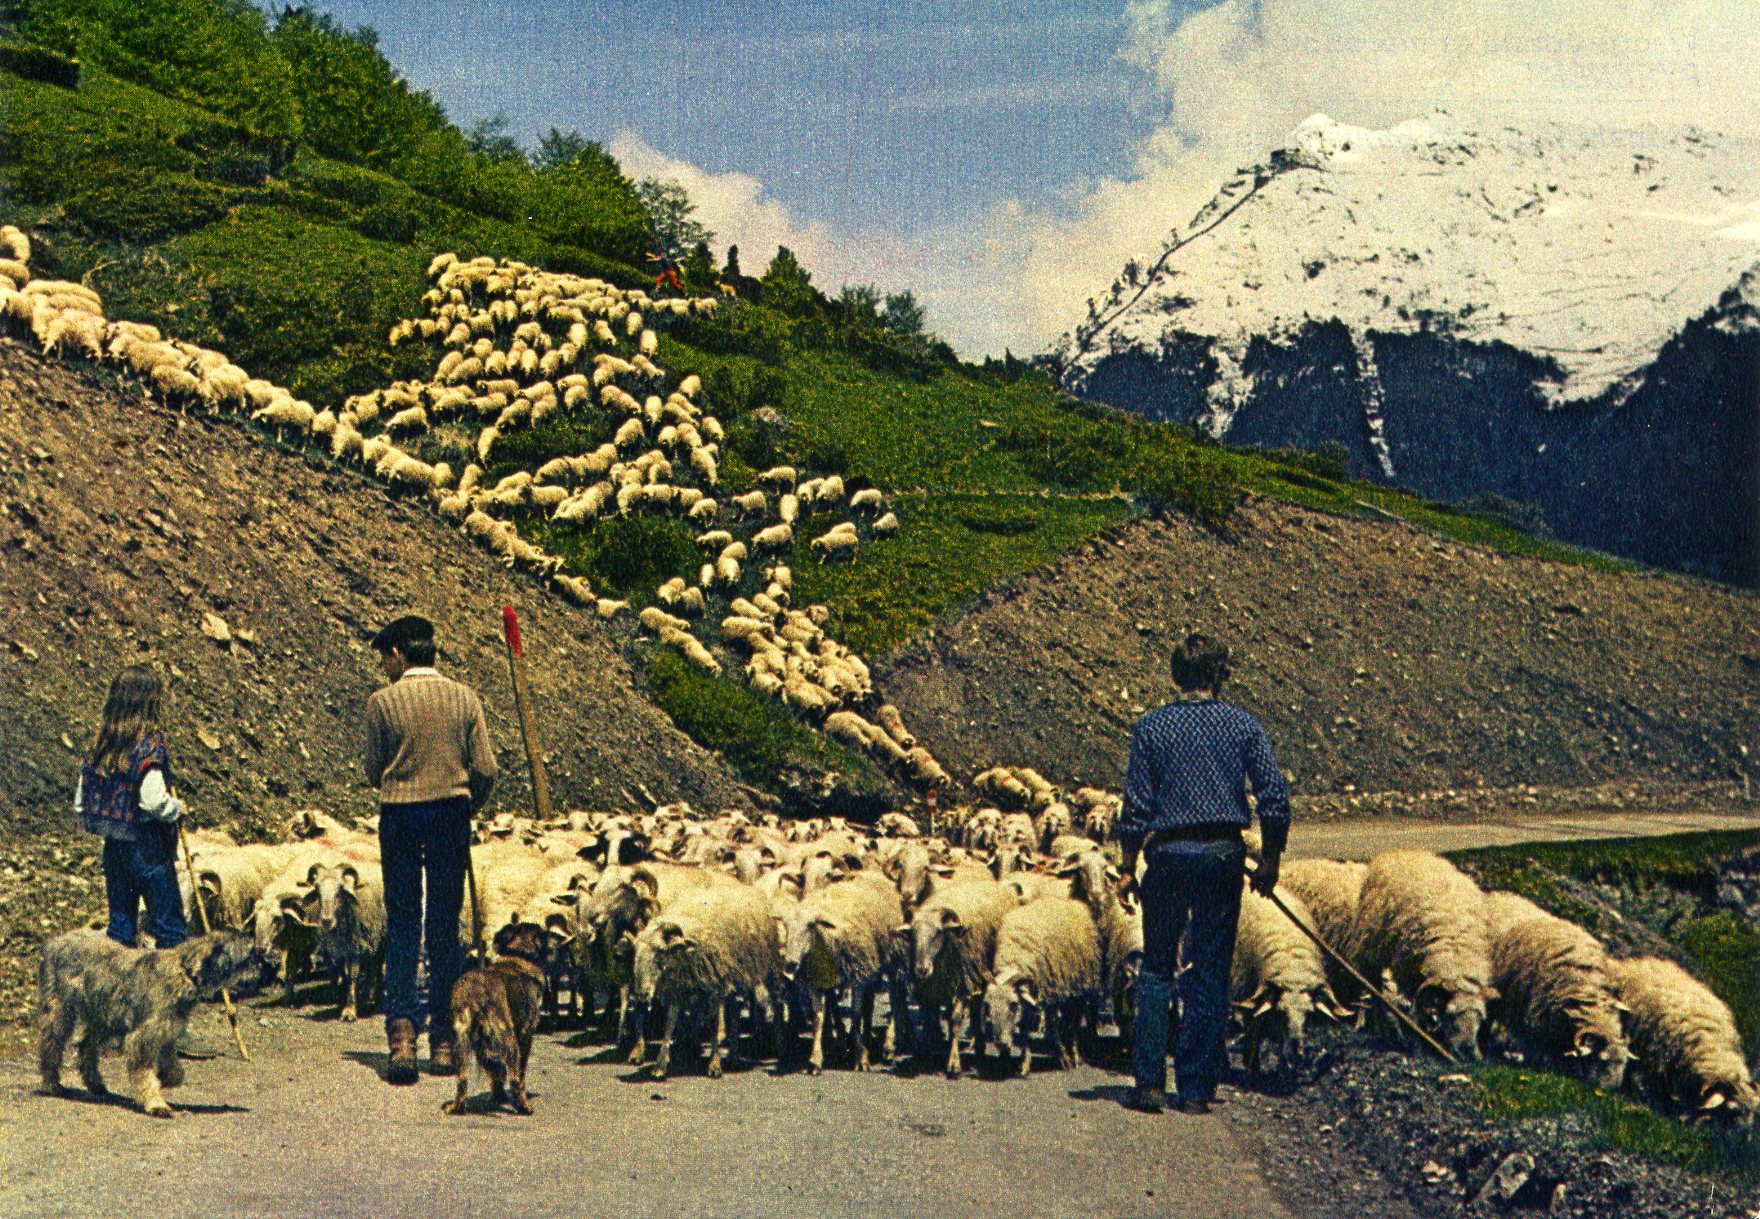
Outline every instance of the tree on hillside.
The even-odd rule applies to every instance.
[[[329,16],[303,7],[289,7],[277,18],[271,34],[273,45],[289,66],[302,109],[305,139],[325,155],[386,170],[399,158],[414,153],[426,135],[447,128],[446,114],[428,93],[409,87],[378,49],[378,35],[368,26],[349,31]]]
[[[541,139],[531,157],[532,165],[542,173],[579,161],[582,157],[609,156],[601,144],[584,136],[576,131],[562,131],[554,127]]]
[[[800,263],[794,253],[787,246],[778,246],[776,253],[760,281],[761,297],[765,304],[787,313],[804,314],[815,311],[822,298],[812,286],[810,275]]]
[[[885,328],[901,335],[923,335],[925,326],[925,309],[911,290],[906,289],[900,292],[887,295],[879,321]]]
[[[637,183],[636,190],[651,215],[655,251],[681,261],[688,251],[698,244],[712,242],[714,234],[691,216],[696,209],[684,187],[678,182],[649,178]]]
[[[841,290],[838,300],[849,320],[872,325],[880,325],[880,312],[884,296],[874,284],[858,285],[847,285]]]
[[[739,259],[738,245],[729,244],[723,274],[728,282],[737,284],[742,275]]]
[[[682,265],[682,270],[687,282],[697,291],[709,291],[713,286],[716,276],[714,261],[707,241],[699,241],[691,250]]]
[[[526,164],[527,160],[525,151],[509,130],[511,124],[505,113],[498,113],[478,121],[465,131],[465,142],[472,152],[486,159],[497,162]]]

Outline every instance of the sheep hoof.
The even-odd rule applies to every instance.
[[[143,1109],[147,1116],[162,1119],[169,1119],[173,1118],[173,1112],[167,1104],[161,1102]]]
[[[339,1014],[340,1021],[346,1023],[352,1023],[358,1021],[358,1014],[356,1009],[352,1006],[343,1008]]]
[[[810,1063],[807,1072],[810,1075],[816,1076],[822,1073],[822,1065],[815,1063]]]

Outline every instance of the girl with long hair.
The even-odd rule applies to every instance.
[[[175,870],[177,828],[184,806],[171,792],[172,773],[169,747],[160,729],[165,691],[158,674],[142,666],[130,666],[115,677],[109,689],[100,726],[81,770],[74,805],[86,830],[104,837],[103,865],[109,910],[108,936],[126,946],[135,944],[140,903],[147,903],[147,928],[159,948],[171,948],[189,937]]]

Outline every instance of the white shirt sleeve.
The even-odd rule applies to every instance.
[[[166,784],[163,769],[155,767],[144,776],[140,790],[140,806],[143,813],[152,819],[164,822],[175,822],[181,817],[184,810],[183,801],[170,794]]]

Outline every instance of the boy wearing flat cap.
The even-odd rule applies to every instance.
[[[386,923],[383,999],[389,1048],[388,1082],[413,1083],[416,1078],[416,965],[424,938],[429,962],[429,1043],[431,1071],[440,1075],[456,1071],[456,1050],[448,1005],[452,988],[464,965],[458,930],[468,855],[471,815],[490,795],[498,770],[479,697],[468,687],[441,675],[434,667],[437,653],[432,622],[412,614],[389,623],[372,639],[389,684],[373,693],[367,701],[366,775],[381,797],[380,836]]]

